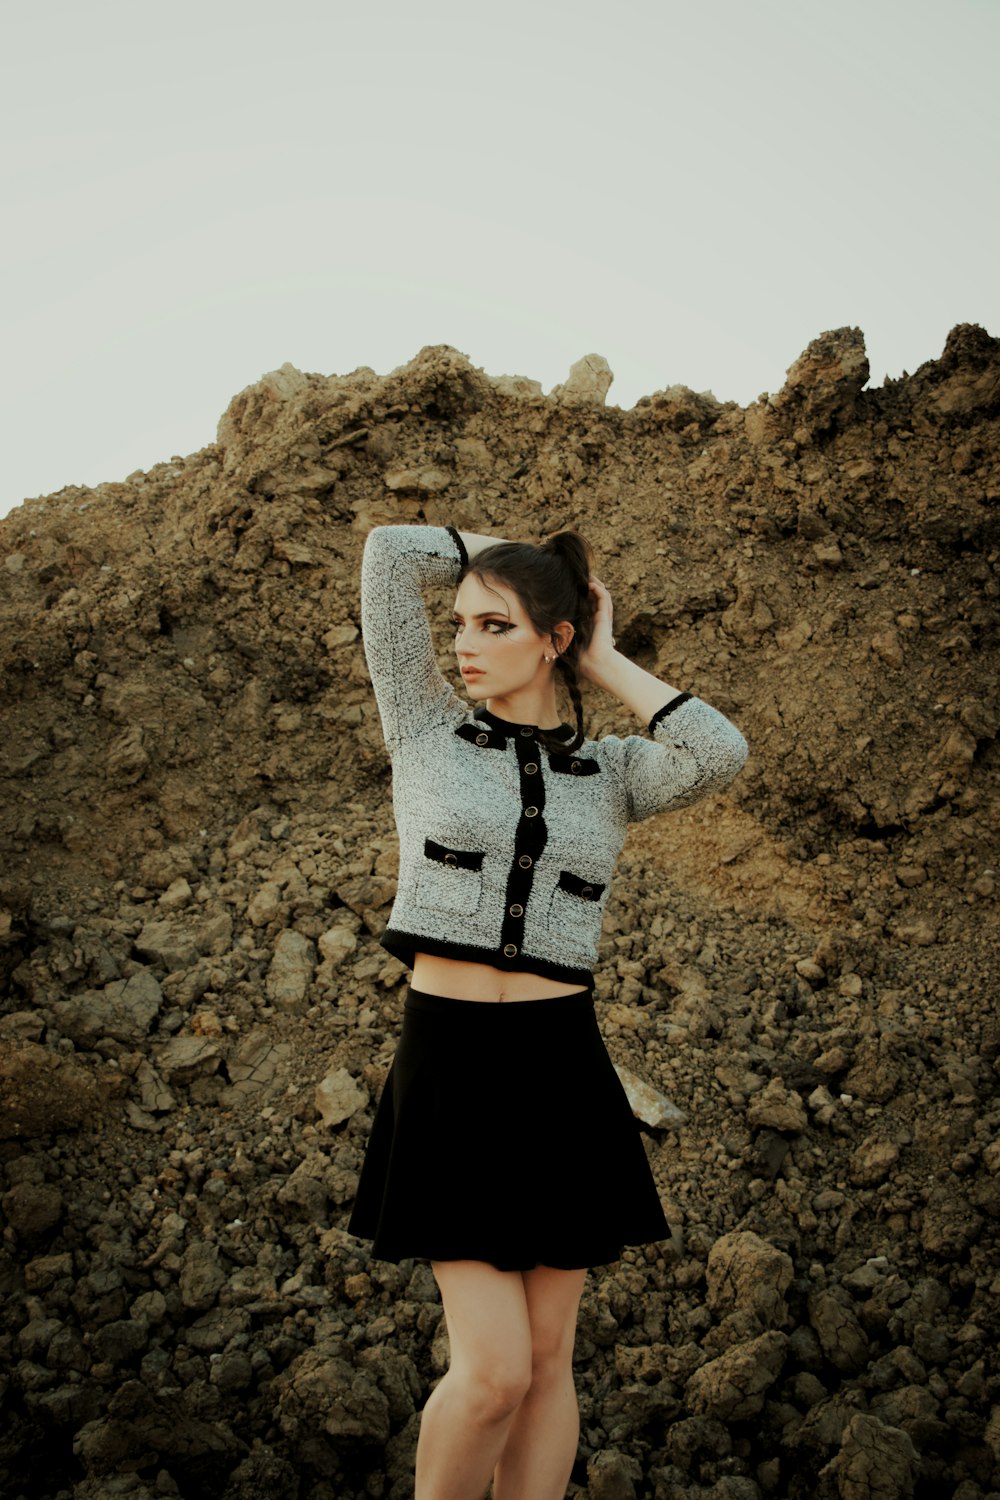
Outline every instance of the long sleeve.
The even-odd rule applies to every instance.
[[[735,778],[747,759],[748,747],[743,735],[724,715],[696,697],[684,694],[668,703],[650,722],[651,740],[637,735],[616,741],[615,766],[625,785],[629,821],[637,821],[662,811],[691,804],[707,794],[723,790]],[[601,743],[610,746],[610,736]]]
[[[361,611],[363,643],[387,746],[391,750],[405,739],[425,732],[438,721],[450,700],[457,696],[438,669],[422,591],[433,584],[454,585],[466,560],[464,544],[454,528],[410,525],[376,527],[367,537],[362,560],[361,585]]]

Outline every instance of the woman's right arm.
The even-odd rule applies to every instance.
[[[413,525],[377,526],[366,538],[361,571],[361,618],[364,649],[387,744],[391,750],[403,740],[420,734],[437,722],[455,693],[439,670],[422,592],[431,584],[454,586],[467,557],[465,539],[453,528]]]
[[[497,536],[488,536],[480,534],[461,532],[460,537],[466,551],[468,560],[474,560],[477,555],[487,547],[506,544],[507,539]]]

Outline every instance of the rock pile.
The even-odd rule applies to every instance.
[[[576,1362],[583,1420],[574,1492],[594,1500],[939,1500],[995,1500],[1000,1495],[998,973],[996,676],[1000,343],[969,325],[953,330],[940,360],[872,392],[859,331],[826,333],[794,364],[784,390],[745,409],[675,385],[625,411],[603,404],[611,372],[592,354],[549,396],[523,377],[489,378],[453,349],[433,347],[387,377],[306,375],[286,366],[233,399],[213,447],[117,483],[31,501],[0,524],[0,661],[6,728],[0,748],[0,1490],[18,1500],[407,1497],[420,1407],[447,1362],[447,1337],[429,1268],[378,1263],[344,1231],[367,1134],[398,1031],[405,971],[378,946],[397,872],[387,766],[359,639],[357,579],[362,537],[373,523],[410,518],[530,537],[575,524],[591,539],[615,599],[618,644],[646,666],[718,705],[746,730],[753,758],[729,794],[632,830],[606,917],[597,995],[608,1047],[634,1093],[673,1237],[592,1273],[582,1307]],[[596,694],[586,704],[592,734],[636,727]]]

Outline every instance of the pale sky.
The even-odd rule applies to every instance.
[[[818,333],[849,323],[865,330],[873,385],[938,356],[953,324],[976,321],[999,336],[1000,0],[381,0],[170,0],[36,0],[6,8],[0,30],[3,198],[1,515],[23,498],[74,484],[95,485],[206,445],[233,394],[284,362],[332,375],[367,365],[385,374],[429,344],[452,344],[489,374],[525,374],[550,389],[584,353],[604,354],[616,375],[607,402],[630,408],[640,396],[679,382],[744,404],[782,385],[787,367]]]

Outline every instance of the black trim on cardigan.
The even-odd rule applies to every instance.
[[[548,757],[550,768],[554,773],[586,776],[600,774],[601,768],[597,760],[593,758],[554,753],[550,753]]]
[[[587,881],[569,871],[563,870],[559,874],[558,887],[585,901],[598,901],[605,888],[604,883]]]
[[[683,692],[663,706],[651,719],[648,726],[649,732],[653,732],[658,724],[669,714],[686,702],[692,699],[694,695],[689,692]]]
[[[521,724],[503,719],[481,704],[473,712],[473,717],[488,724],[495,732],[508,738],[523,739],[537,739],[540,733],[565,739],[571,738],[575,732],[568,724],[562,722],[555,729],[540,731],[537,725]]]
[[[464,740],[480,748],[506,749],[506,736],[468,723],[463,723],[456,727],[455,734]]]
[[[458,530],[452,526],[447,526],[444,528],[448,533],[454,542],[459,555],[460,563],[463,570],[468,566],[469,558],[467,550],[463,540]]]
[[[546,846],[548,833],[543,814],[545,803],[545,789],[537,740],[520,733],[513,742],[518,764],[522,810],[515,833],[514,855],[508,875],[499,945],[505,958],[512,961],[520,955],[523,939],[525,913],[530,898],[534,877],[534,866]]]
[[[485,853],[450,849],[427,837],[424,844],[424,853],[427,858],[448,866],[473,871],[481,870]]]
[[[416,954],[422,952],[427,954],[487,965],[505,972],[522,972],[525,960],[530,966],[530,973],[592,990],[595,983],[592,970],[564,965],[529,954],[519,954],[511,960],[504,955],[501,948],[494,949],[387,928],[379,941],[383,948],[411,968]]]

